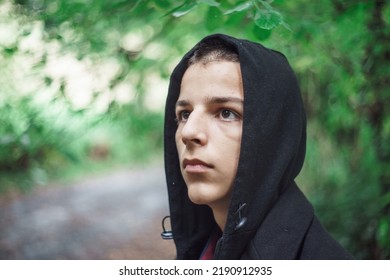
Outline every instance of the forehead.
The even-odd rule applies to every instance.
[[[236,96],[243,97],[243,89],[240,65],[238,62],[222,61],[213,61],[206,64],[198,63],[190,66],[186,71],[183,76],[181,84],[179,99],[184,97],[188,98],[190,96],[194,97],[207,94],[211,96],[215,95],[226,96],[232,95]]]

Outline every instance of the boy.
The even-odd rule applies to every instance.
[[[293,72],[284,56],[255,43],[221,34],[215,34],[205,38],[186,54],[172,73],[165,111],[165,164],[173,238],[176,243],[177,259],[349,259],[350,255],[324,230],[315,215],[311,205],[295,184],[294,179],[300,172],[304,160],[306,144],[306,121],[299,88]]]

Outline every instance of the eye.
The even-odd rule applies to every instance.
[[[180,122],[186,122],[188,119],[190,115],[190,111],[186,110],[181,110],[183,111],[179,111],[177,114],[177,121]]]
[[[228,121],[233,121],[239,119],[239,115],[233,111],[228,109],[224,109],[220,111],[219,115],[221,119]]]

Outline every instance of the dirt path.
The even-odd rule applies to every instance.
[[[28,195],[5,201],[0,202],[0,259],[174,259],[174,246],[172,241],[168,241],[160,239],[161,225],[161,220],[168,212],[164,173],[162,167],[152,167],[147,169],[120,170],[110,174],[88,179],[78,183],[47,188],[38,190]]]

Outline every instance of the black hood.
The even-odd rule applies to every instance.
[[[286,58],[281,53],[269,49],[259,44],[216,33],[205,38],[201,41],[218,38],[235,49],[238,54],[241,68],[244,94],[244,109],[243,126],[239,164],[232,191],[232,197],[225,229],[215,257],[223,259],[238,259],[280,198],[290,188],[295,187],[294,178],[299,174],[304,161],[306,146],[306,120],[297,80]],[[171,76],[165,114],[165,166],[169,198],[171,221],[178,259],[197,259],[215,226],[211,210],[206,206],[195,205],[188,198],[186,185],[181,174],[175,140],[177,125],[175,121],[175,104],[179,96],[182,77],[187,67],[187,61],[196,50],[197,45],[188,52],[178,64]],[[311,204],[304,203],[302,210],[301,220],[294,221],[304,225],[309,224],[313,216]]]

